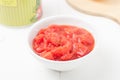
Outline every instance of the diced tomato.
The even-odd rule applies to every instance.
[[[74,54],[74,53],[67,52],[67,53],[63,55],[60,59],[62,61],[71,60]]]
[[[47,59],[54,60],[54,58],[51,52],[43,52],[39,55],[42,57],[46,58]]]
[[[40,56],[45,58],[47,59],[54,60],[58,60],[63,61],[76,59],[82,57],[86,55],[91,51],[93,50],[94,46],[94,39],[92,35],[86,30],[82,28],[74,27],[76,26],[66,25],[51,25],[44,29],[41,29],[36,36],[33,41],[33,49],[35,50],[36,54],[40,55]]]

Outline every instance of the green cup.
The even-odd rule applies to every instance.
[[[40,0],[0,0],[0,23],[5,25],[14,26],[22,26],[26,25],[31,24],[40,19],[42,12],[40,2]]]

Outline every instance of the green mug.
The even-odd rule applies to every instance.
[[[22,26],[26,25],[31,24],[40,19],[42,13],[41,6],[40,2],[42,1],[39,0],[0,0],[0,23],[5,25],[14,26]]]

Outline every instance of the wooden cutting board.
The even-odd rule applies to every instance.
[[[67,0],[67,1],[71,6],[79,11],[82,11],[86,13],[94,15],[107,17],[112,19],[120,23],[120,0]]]

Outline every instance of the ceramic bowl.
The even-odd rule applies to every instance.
[[[62,71],[66,71],[71,70],[77,67],[78,67],[83,64],[86,60],[86,59],[90,57],[90,55],[94,55],[95,53],[96,48],[97,44],[97,34],[95,29],[94,31],[94,26],[92,26],[85,21],[78,17],[72,16],[65,16],[61,15],[63,16],[54,16],[45,18],[35,23],[32,27],[29,34],[28,41],[30,51],[33,56],[39,60],[40,64],[42,64],[46,67],[53,70]],[[76,59],[72,60],[64,61],[57,61],[49,60],[37,55],[34,51],[32,47],[32,42],[34,38],[41,28],[44,28],[52,24],[61,24],[68,25],[72,25],[76,26],[81,27],[89,31],[93,36],[95,40],[95,45],[93,50],[87,55],[81,58]]]

